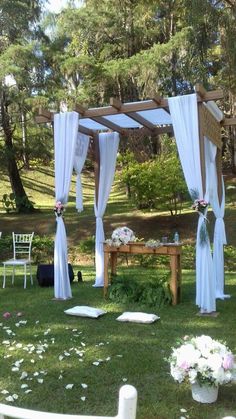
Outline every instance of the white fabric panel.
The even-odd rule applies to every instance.
[[[77,112],[68,112],[54,115],[54,138],[55,160],[55,189],[56,201],[61,201],[64,205],[67,204],[73,167],[75,148],[78,130],[78,124],[79,118]],[[63,217],[61,216],[56,218],[57,225],[54,249],[54,294],[55,298],[66,299],[72,297],[68,271],[67,244],[67,240]]]
[[[114,177],[116,165],[116,160],[119,142],[119,135],[116,131],[111,133],[100,133],[99,136],[100,169],[99,179],[98,202],[96,206],[96,199],[94,207],[96,219],[96,229],[95,252],[96,273],[95,286],[100,287],[104,285],[104,259],[103,244],[105,240],[102,218],[104,214],[111,189]]]
[[[106,119],[111,122],[112,122],[122,128],[139,128],[143,126],[125,114],[116,114],[118,115],[114,115],[104,116],[104,119]]]
[[[195,191],[199,198],[203,198],[202,181],[200,161],[199,136],[198,121],[197,100],[196,93],[191,95],[168,98],[169,107],[171,116],[180,159],[188,189],[191,195]],[[196,245],[196,303],[200,308],[201,313],[212,312],[216,310],[215,301],[215,292],[213,276],[213,267],[210,244],[207,236],[205,241],[201,241],[201,232],[204,226],[205,220],[203,215],[199,215]]]
[[[89,138],[88,136],[78,132],[75,150],[74,163],[74,168],[77,174],[76,185],[76,208],[78,212],[82,212],[83,210],[83,197],[81,179],[81,174],[87,154],[89,143]]]
[[[86,128],[93,130],[107,130],[109,129],[105,126],[89,118],[84,118],[80,120],[79,125]]]
[[[161,107],[160,109],[156,109],[143,111],[138,111],[137,114],[148,120],[150,122],[154,124],[155,125],[167,125],[172,124],[172,122],[170,114],[163,109]]]
[[[221,205],[219,204],[218,193],[217,189],[218,185],[216,163],[216,156],[217,148],[212,142],[205,138],[205,147],[206,169],[206,181],[208,186],[209,196],[209,201],[211,204],[214,214],[216,218],[215,224],[213,244],[213,269],[216,293],[216,298],[224,299],[229,297],[229,295],[224,294],[224,244],[227,244],[226,237],[224,220],[225,198],[224,183],[222,177],[222,188],[223,192]]]

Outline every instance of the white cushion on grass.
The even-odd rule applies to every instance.
[[[123,322],[127,322],[146,323],[152,323],[161,318],[154,314],[150,314],[142,312],[124,312],[123,314],[119,316],[116,320]]]
[[[97,318],[102,315],[106,313],[104,310],[92,307],[86,306],[75,306],[75,307],[65,310],[64,312],[69,315],[76,316],[84,317]]]

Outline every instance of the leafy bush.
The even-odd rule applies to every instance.
[[[54,254],[54,241],[51,237],[45,236],[41,237],[39,236],[35,236],[33,240],[32,249],[32,255],[34,262],[38,264],[43,263],[51,263],[53,262]]]
[[[154,159],[140,164],[140,163],[130,161],[128,166],[124,167],[122,171],[121,178],[123,182],[130,185],[131,197],[136,205],[139,209],[146,208],[150,209],[153,208],[169,210],[172,215],[177,214],[181,209],[183,200],[187,195],[187,188],[184,179],[180,163],[176,153],[173,152],[167,155],[163,154]]]
[[[141,282],[129,277],[129,279],[125,278],[118,278],[114,279],[109,291],[109,299],[116,302],[123,303],[130,303],[136,302],[142,305],[154,306],[158,308],[165,304],[169,304],[171,301],[171,293],[169,288],[168,281],[169,274],[168,273],[164,274],[159,274],[159,277],[153,281]]]

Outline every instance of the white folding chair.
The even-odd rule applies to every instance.
[[[3,262],[4,267],[3,274],[3,288],[5,288],[6,280],[6,267],[11,265],[13,269],[12,272],[12,284],[14,284],[15,268],[17,266],[24,266],[24,288],[26,288],[27,272],[27,266],[29,269],[31,284],[33,284],[32,272],[31,265],[31,255],[32,243],[34,232],[30,234],[17,234],[13,232],[12,234],[13,240],[13,258]]]
[[[133,386],[129,385],[125,385],[120,388],[119,395],[118,414],[115,416],[106,416],[76,415],[72,415],[52,413],[30,410],[16,407],[8,405],[0,404],[0,419],[14,418],[17,419],[135,419],[136,417],[137,395],[137,391]]]

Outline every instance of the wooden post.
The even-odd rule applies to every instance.
[[[204,135],[203,120],[202,107],[205,106],[201,103],[199,103],[198,106],[198,114],[199,134],[199,140],[200,160],[201,169],[202,181],[202,185],[203,195],[202,197],[200,196],[199,198],[203,198],[206,191],[206,176],[205,159],[204,140]]]
[[[218,148],[217,147],[216,160],[216,167],[217,175],[218,193],[219,205],[221,205],[222,199],[222,193],[223,195],[222,186],[222,150]]]
[[[98,204],[99,184],[100,168],[100,160],[99,141],[99,135],[96,133],[94,133],[93,138],[93,145],[94,165],[95,183],[95,191],[96,207]]]

